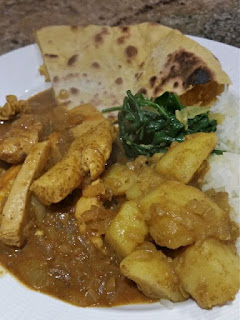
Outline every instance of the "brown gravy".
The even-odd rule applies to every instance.
[[[74,218],[74,205],[81,192],[76,190],[73,194],[59,204],[45,208],[37,212],[33,200],[28,209],[33,221],[33,225],[25,245],[20,249],[9,247],[0,242],[0,263],[19,280],[30,288],[50,295],[75,305],[82,306],[112,306],[121,304],[153,302],[152,300],[144,296],[137,288],[135,284],[121,275],[119,267],[119,260],[111,248],[104,243],[103,250],[99,250],[88,238],[94,234],[94,230],[84,235],[80,234]],[[50,89],[35,96],[30,99],[33,117],[45,124],[41,139],[44,140],[52,132],[57,131],[63,133],[62,154],[72,140],[66,132],[66,128],[69,124],[67,115],[62,107],[55,107],[53,94]],[[104,215],[108,214],[113,218],[120,204],[116,203],[107,206]],[[9,122],[0,125],[0,138],[11,127]]]

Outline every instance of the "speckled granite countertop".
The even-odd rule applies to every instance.
[[[30,44],[34,42],[33,31],[41,27],[52,24],[67,24],[82,25],[91,23],[96,24],[119,25],[130,24],[147,21],[154,21],[181,30],[183,33],[202,37],[226,43],[235,46],[240,47],[240,7],[239,0],[0,0],[0,55],[14,49]]]

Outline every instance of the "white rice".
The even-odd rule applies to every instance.
[[[232,208],[230,217],[240,225],[240,109],[239,98],[231,93],[225,90],[223,94],[218,99],[217,103],[212,107],[211,111],[214,113],[220,113],[224,115],[224,119],[223,124],[219,125],[216,132],[218,136],[218,143],[217,148],[221,150],[227,150],[221,155],[211,155],[209,158],[210,169],[204,179],[202,190],[205,191],[212,188],[218,191],[226,191],[229,196],[229,202]],[[240,237],[237,242],[237,246],[240,254]]]
[[[217,102],[211,109],[211,113],[220,113],[224,116],[224,120],[222,124],[218,125],[216,132],[218,136],[218,143],[217,148],[223,150],[230,152],[236,153],[240,153],[240,99],[232,93],[225,90],[221,96],[219,97]]]
[[[240,165],[240,154],[236,154],[227,152],[222,155],[214,155],[210,156],[208,160],[210,165],[210,169],[207,173],[204,179],[204,183],[201,190],[205,191],[212,188],[218,191],[226,191],[229,196],[229,202],[232,208],[231,217],[240,224],[240,214],[239,210],[240,202]]]

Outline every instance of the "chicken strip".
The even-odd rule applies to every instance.
[[[0,161],[0,177],[5,173],[7,173],[5,172],[9,169],[10,165],[5,162],[1,160]]]
[[[46,205],[49,205],[53,203],[58,203],[80,185],[84,176],[84,172],[81,167],[81,150],[78,148],[75,149],[74,146],[78,147],[74,140],[67,154],[61,160],[37,180],[32,184],[31,189],[36,195],[41,202]]]
[[[114,128],[110,121],[106,120],[100,123],[95,129],[94,127],[94,132],[91,133],[89,132],[82,136],[83,149],[82,152],[82,166],[85,172],[90,172],[91,179],[94,180],[102,173],[105,167],[106,162],[110,155],[112,150],[112,144],[116,137],[116,133]]]
[[[58,132],[54,132],[48,136],[48,140],[50,141],[51,145],[51,150],[50,155],[48,161],[47,169],[48,169],[54,165],[62,159],[62,154],[60,150],[60,145],[62,137],[62,134]]]
[[[26,235],[27,235],[27,207],[29,200],[30,194],[29,189],[32,182],[35,178],[39,177],[47,161],[50,150],[50,141],[44,141],[46,142],[39,143],[33,146],[30,153],[27,157],[18,174],[14,182],[5,205],[3,209],[2,218],[0,229],[0,240],[9,245],[16,246],[20,247],[22,245]]]
[[[96,127],[93,132],[88,132],[73,141],[67,153],[60,162],[59,162],[32,184],[31,189],[37,196],[41,202],[47,205],[59,202],[62,200],[76,188],[79,187],[85,175],[90,173],[91,179],[94,180],[101,174],[104,169],[106,161],[110,156],[112,148],[112,144],[116,136],[113,127],[109,121],[105,120]]]
[[[24,115],[19,119],[12,123],[10,130],[5,134],[3,138],[0,142],[0,159],[10,163],[16,164],[22,162],[26,157],[29,153],[33,145],[39,141],[39,135],[42,130],[42,125],[38,120],[33,119],[31,115]]]
[[[84,104],[67,111],[68,115],[68,122],[70,129],[71,127],[70,132],[74,138],[77,138],[88,132],[93,131],[95,127],[96,127],[102,122],[106,119],[103,115],[97,108],[90,104]]]
[[[104,120],[105,118],[103,115],[97,108],[90,104],[84,104],[67,111],[68,115],[68,122],[70,126],[76,128],[76,126],[79,126],[79,129],[85,122],[92,123],[93,123],[98,120]]]
[[[20,170],[21,166],[22,165],[16,165],[18,166],[13,166],[4,173],[0,178],[0,222],[1,224],[2,212],[3,208],[6,202],[12,186],[16,177]]]
[[[103,119],[99,118],[101,119],[91,120],[87,120],[85,121],[81,124],[74,127],[70,129],[70,132],[74,138],[77,138],[90,131],[94,130],[100,123],[104,121],[104,119]]]

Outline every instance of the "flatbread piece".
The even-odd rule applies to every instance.
[[[53,86],[57,102],[66,105],[69,109],[84,103],[90,103],[100,108],[121,105],[127,90],[131,89],[133,93],[140,92],[144,93],[149,97],[156,97],[167,90],[181,95],[184,103],[190,104],[207,105],[211,104],[224,89],[224,85],[231,84],[230,79],[222,69],[220,63],[214,55],[208,50],[176,30],[154,23],[142,23],[136,25],[112,27],[91,25],[85,26],[51,26],[42,28],[36,32],[36,38],[44,59],[45,64]]]

